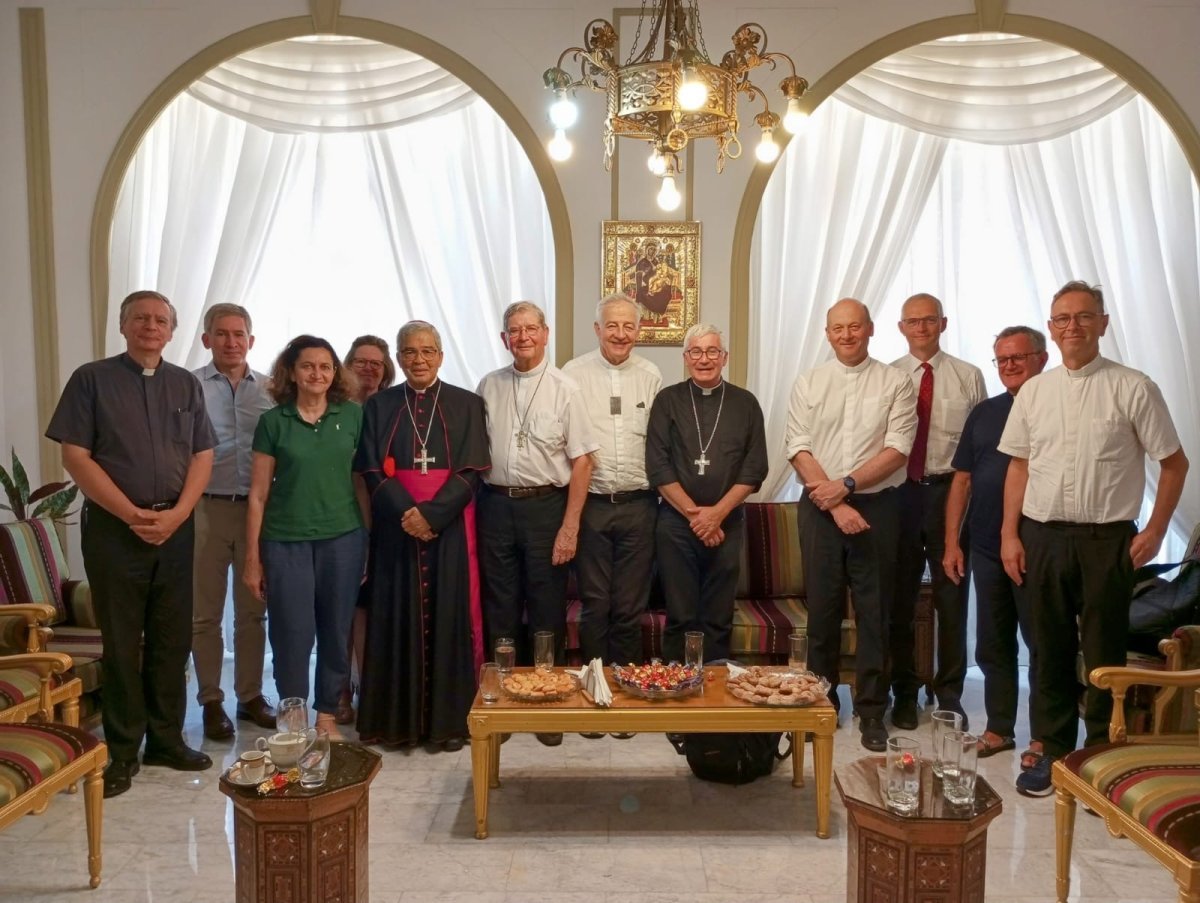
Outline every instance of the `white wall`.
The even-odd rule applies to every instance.
[[[88,258],[90,221],[101,175],[121,131],[148,94],[184,60],[230,33],[274,19],[308,14],[308,3],[296,0],[46,0],[46,21],[53,176],[53,213],[62,381],[92,353]],[[447,46],[487,73],[514,102],[539,134],[548,135],[540,75],[567,45],[579,44],[587,21],[611,14],[612,5],[594,0],[450,0],[398,3],[393,0],[343,0],[342,15],[378,19],[414,30]],[[7,239],[0,243],[0,313],[0,452],[14,444],[36,471],[35,433],[41,433],[33,396],[33,355],[17,7],[17,0],[0,0],[0,209]],[[973,13],[970,0],[774,0],[761,6],[709,0],[702,7],[704,31],[711,54],[720,57],[734,28],[744,21],[759,21],[768,31],[772,48],[790,53],[812,84],[847,56],[900,29],[939,17]],[[1200,0],[1012,0],[1008,11],[1061,22],[1110,42],[1149,71],[1171,93],[1194,123],[1200,122]],[[590,315],[600,287],[600,223],[610,215],[610,179],[603,169],[599,117],[604,100],[598,95],[582,100],[586,112],[575,131],[576,155],[557,169],[569,209],[575,258],[575,348],[591,347]],[[694,217],[703,223],[701,318],[727,327],[729,317],[730,254],[735,219],[753,163],[754,124],[742,114],[747,153],[717,177],[712,141],[696,153]],[[625,156],[620,191],[620,217],[626,219],[659,219],[641,145],[633,144]],[[678,349],[650,349],[669,381],[680,373]],[[769,72],[757,81],[773,91],[782,74]]]

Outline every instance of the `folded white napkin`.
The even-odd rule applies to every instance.
[[[603,664],[599,658],[595,658],[580,670],[571,672],[579,678],[584,688],[591,696],[598,706],[607,707],[611,706],[613,699],[612,692],[604,675]]]
[[[735,678],[743,674],[747,673],[747,669],[732,663],[727,663],[728,673],[728,678]]]

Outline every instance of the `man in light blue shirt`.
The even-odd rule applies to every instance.
[[[234,735],[234,726],[223,709],[224,693],[220,686],[224,647],[222,628],[230,565],[234,566],[234,687],[238,701],[236,717],[273,730],[276,715],[262,693],[266,610],[265,602],[257,600],[241,580],[246,540],[246,502],[250,487],[251,445],[260,415],[275,405],[268,391],[269,378],[249,367],[245,357],[254,344],[251,316],[243,306],[218,302],[205,313],[202,342],[212,353],[212,362],[193,372],[201,384],[209,414],[218,439],[210,481],[196,508],[196,537],[194,567],[193,658],[198,684],[197,701],[202,705],[205,736],[217,741]]]

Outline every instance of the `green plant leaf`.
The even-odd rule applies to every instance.
[[[19,494],[19,499],[23,506],[28,502],[29,490],[29,485],[27,473],[17,456],[14,448],[12,451],[12,475],[13,481]]]
[[[20,503],[15,487],[8,473],[2,465],[0,465],[0,483],[3,487],[9,503],[7,510],[14,511]]]
[[[65,489],[72,484],[68,481],[60,481],[45,484],[32,492],[29,496],[28,503],[30,504],[53,495]]]

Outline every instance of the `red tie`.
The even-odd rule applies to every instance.
[[[920,364],[924,371],[919,388],[917,400],[917,430],[912,449],[907,464],[907,475],[910,480],[918,481],[925,476],[925,465],[933,392],[933,369],[927,361]]]

